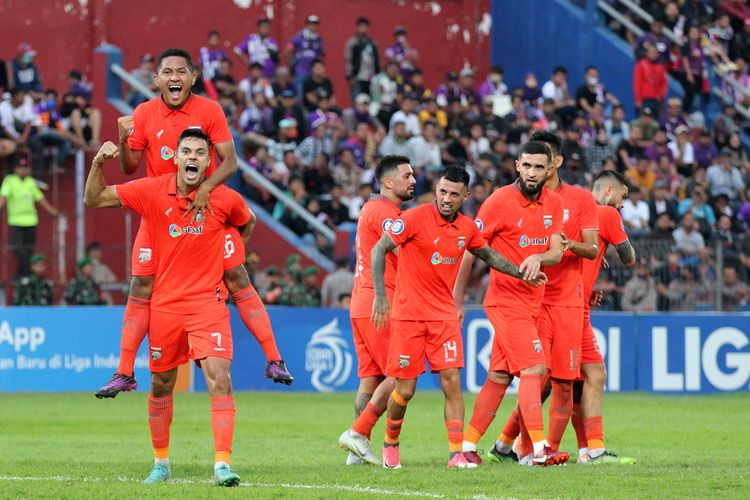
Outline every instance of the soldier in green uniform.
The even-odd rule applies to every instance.
[[[32,256],[29,261],[31,269],[31,275],[22,277],[16,282],[13,300],[13,305],[38,306],[43,306],[52,305],[54,301],[54,293],[53,282],[46,278],[46,263],[45,256],[40,253]]]
[[[302,307],[321,307],[321,295],[318,281],[319,271],[317,267],[313,266],[309,266],[302,271],[302,280],[290,288],[289,295],[289,301],[290,305]]]
[[[93,264],[91,258],[85,257],[78,261],[78,275],[69,283],[64,295],[65,303],[69,305],[101,305],[107,303],[103,299],[99,285],[93,280]]]

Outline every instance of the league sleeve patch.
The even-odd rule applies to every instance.
[[[400,219],[398,219],[392,223],[390,227],[390,232],[395,235],[401,234],[404,230],[405,226],[404,222]]]
[[[483,221],[480,219],[475,219],[475,223],[480,232],[483,231]]]
[[[385,219],[382,224],[382,228],[384,232],[388,232],[394,223],[395,222],[391,219]]]

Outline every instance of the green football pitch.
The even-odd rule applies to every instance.
[[[447,470],[447,438],[443,422],[441,393],[422,392],[410,403],[401,438],[402,470],[395,471],[369,466],[345,467],[345,453],[337,447],[337,437],[351,422],[353,394],[245,393],[237,394],[237,416],[232,465],[242,476],[241,487],[230,490],[211,487],[209,481],[212,472],[213,450],[207,394],[177,394],[171,440],[172,482],[151,487],[139,484],[153,466],[146,414],[146,394],[122,394],[115,400],[97,400],[90,394],[0,395],[0,498],[133,498],[137,497],[196,498],[235,496],[259,498],[282,497],[323,498],[407,497],[426,498],[750,498],[750,398],[748,394],[713,396],[659,396],[639,394],[612,394],[605,397],[605,432],[608,446],[617,453],[637,458],[637,465],[567,465],[545,469],[488,463],[476,470]],[[516,399],[508,397],[479,449],[489,449]],[[569,426],[561,448],[575,453],[574,433]],[[381,420],[373,433],[374,448],[379,455],[384,426]],[[467,395],[467,422],[474,397]]]

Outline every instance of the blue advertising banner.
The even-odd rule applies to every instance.
[[[748,391],[750,385],[750,314],[661,314],[641,315],[618,313],[598,313],[592,319],[597,337],[604,354],[608,373],[607,390],[677,393],[702,393]],[[41,391],[95,391],[117,368],[123,307],[60,307],[38,308],[0,308],[0,392]],[[295,379],[291,387],[276,385],[264,378],[265,359],[257,343],[232,308],[235,356],[232,371],[235,390],[289,390],[327,392],[356,390],[358,385],[356,357],[352,341],[351,324],[346,310],[270,307],[269,311],[279,349]],[[481,310],[467,311],[464,332],[465,369],[461,372],[465,390],[477,392],[484,383],[490,358],[492,327]],[[143,346],[136,361],[136,377],[144,391],[149,381],[147,351]],[[437,376],[426,374],[420,378],[419,389],[439,389]],[[194,369],[194,390],[205,390],[205,381],[200,370]]]

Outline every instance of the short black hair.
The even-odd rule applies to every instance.
[[[381,158],[376,167],[375,172],[375,176],[379,184],[382,184],[383,178],[389,173],[397,168],[401,164],[410,164],[410,159],[404,156],[396,155],[387,155]]]
[[[370,25],[370,21],[367,17],[361,16],[362,17],[358,17],[356,21],[356,25],[364,24],[369,25]]]
[[[178,139],[177,146],[185,139],[190,138],[194,138],[204,140],[209,147],[211,143],[208,135],[202,129],[196,128],[189,128],[184,130],[181,134]]]
[[[90,243],[86,246],[85,253],[88,254],[93,250],[101,250],[101,244],[95,241]]]
[[[594,70],[598,71],[598,68],[594,65],[590,65],[586,67],[585,70],[586,73],[593,69]]]
[[[592,182],[592,186],[597,186],[595,185],[599,182],[614,181],[622,185],[627,186],[629,185],[628,181],[623,174],[614,170],[603,170],[595,175]]]
[[[503,68],[501,66],[497,65],[493,65],[490,69],[490,73],[495,73],[504,74]]]
[[[561,154],[562,146],[562,142],[560,138],[555,134],[547,131],[535,131],[531,136],[529,140],[542,142],[548,145],[554,155],[557,156]]]
[[[74,69],[69,71],[68,76],[70,78],[79,81],[83,79],[83,75],[81,71],[76,69]]]
[[[553,71],[553,74],[560,73],[567,75],[569,73],[568,72],[567,68],[561,65],[556,67],[555,67]]]
[[[548,164],[552,159],[552,152],[550,146],[546,142],[532,139],[521,147],[518,157],[520,158],[523,154],[543,154],[546,156]]]
[[[192,58],[189,52],[183,49],[177,48],[167,48],[160,53],[157,62],[157,72],[160,68],[163,60],[169,57],[181,57],[185,59],[187,63],[188,68],[191,73],[193,72],[193,63]]]
[[[449,165],[442,169],[440,173],[439,178],[444,178],[449,181],[463,183],[468,189],[470,181],[470,176],[468,172],[464,166],[456,164],[452,164],[454,165]]]

